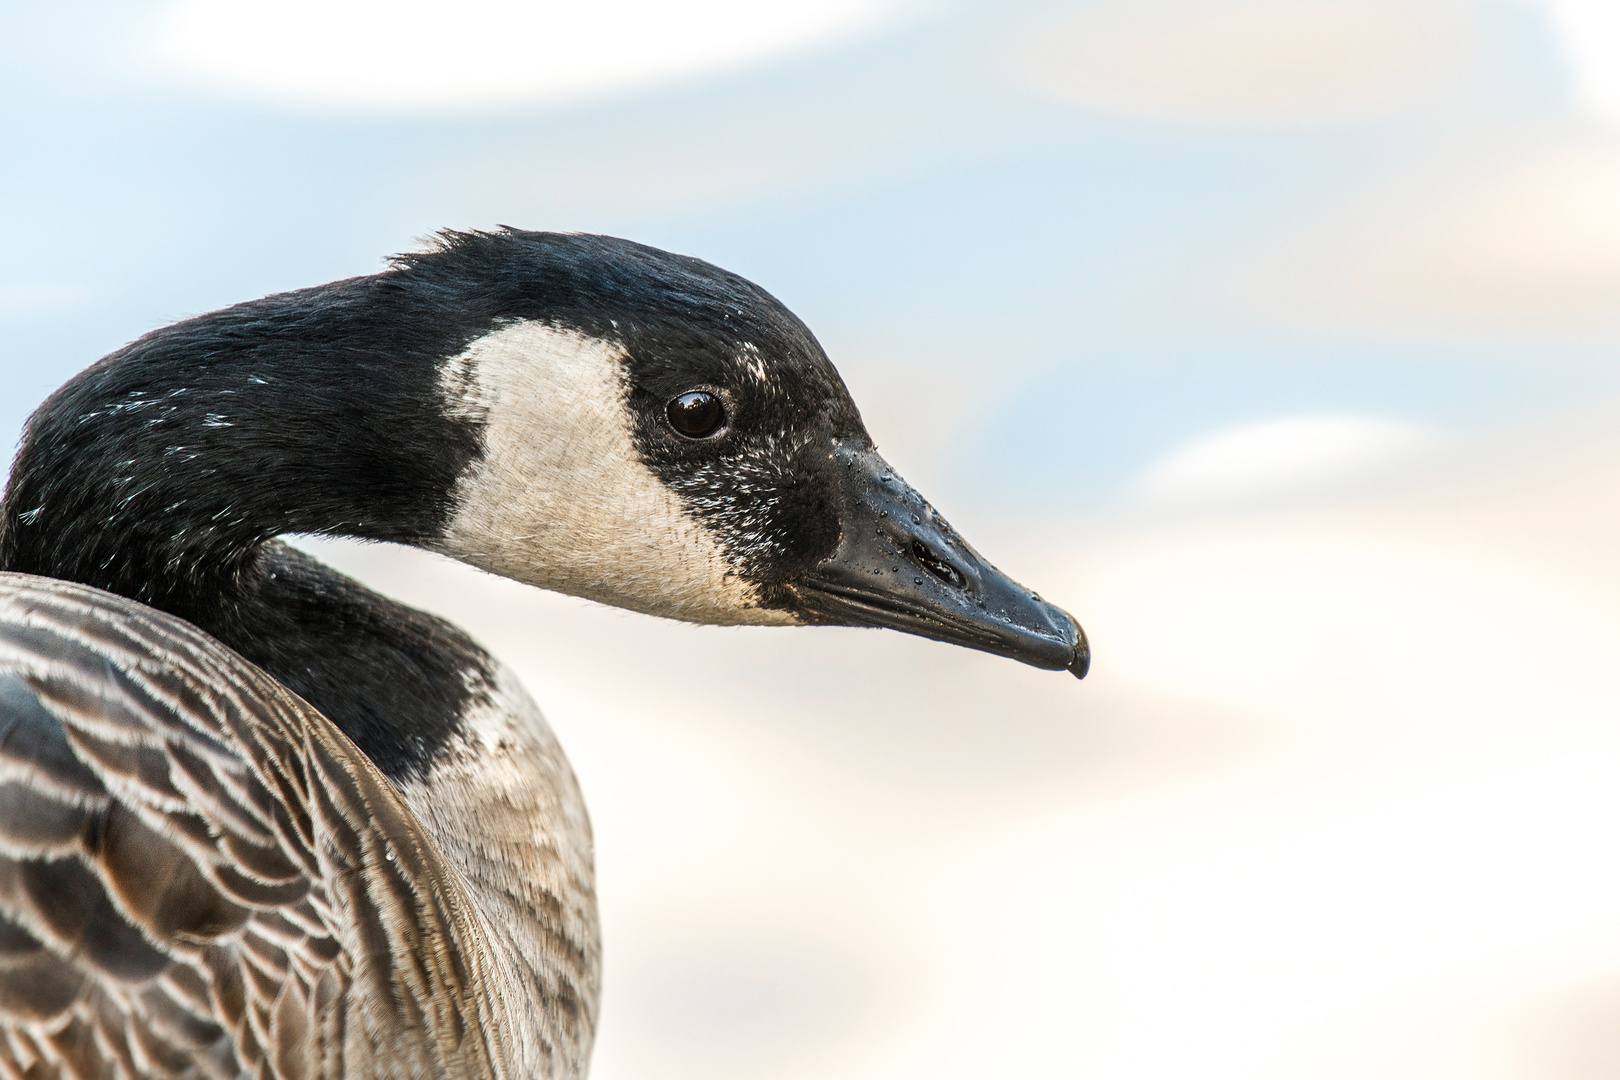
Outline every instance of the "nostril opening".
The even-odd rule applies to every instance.
[[[911,554],[924,569],[934,576],[952,587],[961,588],[965,585],[965,580],[961,572],[947,561],[938,557],[924,544],[918,540],[913,540],[911,547]]]

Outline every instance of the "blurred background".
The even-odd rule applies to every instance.
[[[519,670],[568,746],[596,821],[607,964],[595,1078],[638,1078],[1593,1078],[1620,1075],[1620,7],[1614,0],[772,0],[423,3],[407,0],[0,3],[0,444],[67,375],[149,328],[261,294],[373,271],[444,225],[610,232],[710,260],[760,282],[807,320],[841,369],[884,452],[989,558],[1079,615],[1095,646],[1086,682],[886,632],[685,628],[528,590],[410,550],[308,543],[373,586],[458,620]]]

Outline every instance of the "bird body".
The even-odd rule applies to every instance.
[[[1074,621],[989,566],[878,456],[842,383],[808,329],[759,287],[704,263],[611,238],[507,231],[450,235],[379,274],[255,301],[157,330],[80,373],[32,416],[0,509],[0,972],[0,1072],[20,1076],[583,1076],[596,1020],[599,954],[590,829],[578,784],[537,707],[511,673],[457,628],[374,593],[275,538],[301,532],[410,543],[526,583],[694,623],[884,625],[1083,675],[1089,653]]]
[[[585,810],[554,740],[526,698],[484,710],[510,768],[458,786],[453,765],[435,791],[438,808],[395,788],[329,720],[244,659],[179,619],[99,590],[27,575],[0,574],[0,764],[8,797],[0,824],[0,906],[5,910],[0,1071],[17,1076],[570,1076],[582,1074],[590,1036],[597,958]],[[528,827],[550,842],[516,837]]]

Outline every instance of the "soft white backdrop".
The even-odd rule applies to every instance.
[[[1085,683],[889,633],[684,628],[535,592],[410,551],[308,542],[377,587],[454,617],[517,667],[560,730],[597,824],[608,969],[595,1077],[626,1077],[1593,1078],[1620,1073],[1620,161],[1620,9],[1610,0],[1167,0],[783,3],[90,3],[0,6],[1,436],[70,372],[156,324],[266,292],[367,271],[440,225],[611,231],[708,258],[759,280],[807,319],[841,367],[885,452],[990,557],[1082,618],[1097,656]]]

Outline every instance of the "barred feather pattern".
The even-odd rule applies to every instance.
[[[93,588],[0,572],[0,1076],[22,1078],[250,1077],[267,1078],[581,1075],[595,1011],[595,908],[585,901],[559,921],[570,968],[559,978],[573,996],[560,1019],[540,996],[558,993],[559,975],[505,942],[515,931],[480,910],[478,889],[435,843],[407,802],[335,726],[252,664],[180,620]]]

